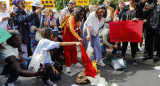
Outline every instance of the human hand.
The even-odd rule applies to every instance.
[[[83,44],[80,42],[76,42],[77,47],[78,46],[81,46]]]
[[[90,35],[86,36],[86,38],[89,42],[90,40],[90,36],[88,36]]]
[[[83,39],[81,38],[77,39],[81,42],[83,42]]]
[[[17,13],[13,12],[12,12],[8,14],[10,15],[8,16],[12,17],[17,15]]]
[[[119,21],[119,18],[116,18],[115,21]]]
[[[138,19],[137,18],[133,18],[132,21],[138,21]]]
[[[114,49],[118,49],[116,48],[119,46],[115,45],[113,47]]]

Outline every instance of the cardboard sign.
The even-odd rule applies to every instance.
[[[13,2],[12,4],[13,0],[9,0],[9,7],[12,7],[13,6]]]
[[[52,9],[54,8],[54,0],[41,0],[41,3],[45,8]]]
[[[32,5],[31,5],[33,2],[26,1],[26,7],[28,7],[31,11],[32,9]]]
[[[89,6],[89,0],[76,0],[76,6]]]
[[[0,29],[0,44],[5,41],[9,38],[12,36],[8,33],[8,32],[1,28]]]
[[[144,21],[140,20],[134,22],[130,20],[126,20],[128,21],[109,22],[110,34],[110,41],[113,42],[137,42],[142,43],[142,34],[143,22]]]

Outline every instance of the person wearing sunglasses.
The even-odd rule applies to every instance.
[[[63,35],[63,42],[72,42],[77,41],[77,39],[81,42],[83,42],[82,38],[76,33],[76,28],[79,27],[79,22],[84,22],[86,20],[86,16],[85,12],[86,13],[84,8],[80,6],[79,8],[78,6],[78,8],[74,10],[74,12],[68,19],[66,23],[66,29],[65,27],[62,33]],[[69,73],[71,72],[70,68],[71,64],[74,64],[74,68],[75,67],[81,68],[82,66],[79,62],[78,64],[77,51],[77,47],[74,45],[70,46],[68,46],[64,47],[65,65],[66,63],[66,72]]]
[[[12,16],[17,15],[13,12],[9,13],[9,11],[7,11],[7,6],[5,2],[4,1],[0,1],[0,28],[1,28],[7,31],[9,28],[10,30],[10,27],[8,23],[8,21]]]
[[[93,59],[98,61],[98,64],[101,66],[105,66],[105,65],[102,60],[101,51],[100,42],[99,31],[101,27],[102,27],[106,17],[107,13],[106,6],[104,5],[100,5],[102,6],[99,6],[97,10],[91,13],[90,14],[87,19],[85,23],[84,22],[83,37],[85,50],[87,50],[88,45],[88,41],[91,41],[92,46],[94,49],[94,57]]]
[[[65,16],[69,15],[73,12],[76,5],[76,1],[74,0],[70,0],[68,6],[69,7],[64,8],[61,12],[60,16],[59,17],[59,22],[61,25],[61,22],[64,17]]]

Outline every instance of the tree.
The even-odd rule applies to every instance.
[[[63,4],[63,0],[55,0],[55,6],[56,10],[58,10],[59,12],[59,10],[64,8]],[[65,0],[66,6],[69,2],[69,0]]]

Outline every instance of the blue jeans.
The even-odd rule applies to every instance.
[[[107,46],[106,45],[102,45],[101,48],[101,54],[104,55],[107,53],[106,48]]]
[[[23,58],[27,61],[24,61],[24,62],[20,64],[21,68],[21,69],[26,70],[27,69],[29,64],[31,60],[31,58],[29,57],[25,57]]]

